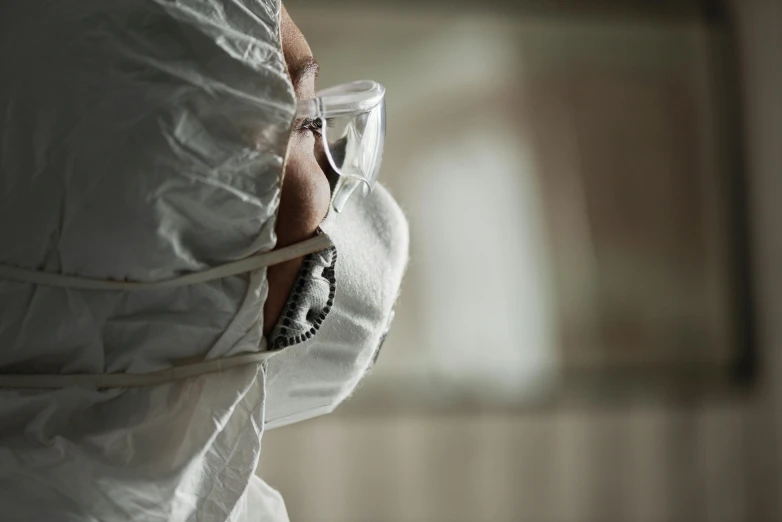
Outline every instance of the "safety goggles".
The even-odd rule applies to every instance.
[[[385,134],[385,88],[377,82],[365,80],[350,83],[327,89],[316,93],[316,98],[299,101],[296,115],[297,119],[311,119],[319,122],[324,154],[333,170],[339,177],[333,190],[332,205],[335,211],[341,211],[349,197],[360,185],[364,185],[364,193],[368,194],[373,189],[377,179],[382,158]]]

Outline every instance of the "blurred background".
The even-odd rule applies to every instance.
[[[259,473],[284,495],[292,521],[354,522],[782,521],[782,458],[777,441],[782,427],[782,282],[778,203],[782,182],[782,0],[457,1],[382,2],[378,0],[285,1],[321,64],[320,87],[370,77],[387,87],[388,128],[382,180],[406,211],[411,225],[411,261],[392,330],[376,368],[352,398],[333,415],[265,433]]]

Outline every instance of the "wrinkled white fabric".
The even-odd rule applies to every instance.
[[[0,2],[0,264],[99,279],[154,281],[214,267],[272,249],[284,157],[296,105],[281,50],[278,0],[62,0],[50,1]],[[0,390],[0,518],[4,521],[186,521],[265,520],[247,508],[245,495],[259,456],[265,397],[263,375],[257,364],[175,383],[131,390],[92,390],[75,388],[47,391]],[[177,288],[129,292],[62,289],[0,279],[0,371],[14,373],[144,373],[167,368],[181,358],[216,358],[264,350],[262,309],[267,290],[264,271]]]
[[[340,214],[330,214],[321,228],[331,238],[337,250],[336,273],[336,295],[329,315],[313,338],[284,350],[267,361],[267,402],[265,428],[270,429],[331,412],[352,393],[371,365],[389,328],[402,279],[407,265],[409,240],[408,224],[399,206],[382,186],[378,186],[366,199],[352,198]]]
[[[241,507],[247,515],[246,519],[258,522],[287,522],[289,520],[285,503],[281,495],[267,484],[257,475],[252,477],[246,493],[243,499],[243,504]]]
[[[274,1],[238,0],[129,0],[121,2],[59,0],[55,2],[4,2],[0,8],[0,66],[3,72],[0,99],[0,264],[104,279],[150,281],[215,266],[274,248],[274,216],[279,198],[283,160],[296,103],[281,52],[278,5]],[[72,372],[117,371],[144,372],[165,367],[172,358],[210,353],[214,357],[237,353],[260,342],[258,308],[267,292],[262,275],[249,286],[242,276],[179,289],[133,293],[66,291],[0,280],[0,367],[21,367]]]

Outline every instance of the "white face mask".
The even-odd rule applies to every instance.
[[[408,258],[408,226],[401,210],[385,189],[378,187],[364,199],[353,198],[341,213],[329,215],[321,228],[330,237],[336,248],[337,256],[335,265],[336,291],[330,311],[315,335],[310,338],[284,349],[269,359],[266,368],[266,402],[265,429],[279,427],[330,412],[350,395],[372,364],[388,330]]]
[[[270,401],[268,421],[280,425],[328,412],[348,396],[375,358],[393,317],[393,309],[407,262],[409,236],[408,226],[400,208],[384,188],[378,186],[367,198],[353,200],[343,213],[330,215],[321,226],[323,234],[279,250],[268,252],[203,271],[156,282],[135,282],[94,279],[35,271],[0,265],[0,279],[4,278],[46,286],[84,290],[137,291],[184,287],[249,272],[257,273],[261,268],[307,255],[322,258],[320,268],[334,272],[324,279],[327,288],[321,295],[320,311],[325,313],[317,319],[319,331],[313,330],[288,342],[280,349],[273,336],[269,349],[221,357],[191,358],[171,367],[146,373],[0,374],[0,388],[62,388],[70,386],[97,388],[129,388],[149,386],[260,363],[267,363],[267,391],[274,399]],[[299,310],[302,315],[319,307],[309,294],[309,309]],[[280,331],[279,323],[272,333]]]

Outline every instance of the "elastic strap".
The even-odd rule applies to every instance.
[[[331,239],[324,233],[315,237],[280,249],[248,257],[244,259],[206,270],[164,280],[149,282],[117,281],[64,275],[0,265],[0,278],[52,287],[92,290],[107,290],[126,291],[180,287],[246,273],[318,252],[333,245]]]
[[[123,291],[180,287],[246,273],[301,257],[334,246],[331,240],[325,233],[315,237],[281,249],[253,256],[204,271],[156,282],[129,282],[84,278],[23,269],[0,265],[0,278],[54,287],[94,290],[116,290]],[[240,366],[261,363],[276,353],[267,351],[185,364],[145,374],[114,373],[116,374],[0,374],[0,388],[31,389],[57,389],[71,387],[102,388],[134,388],[152,386],[206,374],[222,372]]]
[[[111,374],[31,374],[25,375],[13,374],[0,374],[0,388],[31,389],[55,389],[71,387],[96,388],[134,388],[152,386],[176,381],[207,374],[223,372],[239,366],[261,363],[277,353],[267,351],[209,360],[177,366],[150,373],[142,374],[119,373]]]

